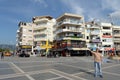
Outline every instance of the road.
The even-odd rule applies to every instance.
[[[2,60],[0,60],[0,80],[119,80],[120,78],[120,63],[118,63],[115,61],[109,62],[111,63],[105,63],[105,61],[102,65],[103,74],[103,78],[98,78],[100,77],[94,78],[93,73],[94,75],[93,61],[93,57],[89,56],[90,57],[65,57],[55,58],[37,57],[33,56],[29,58],[20,58],[16,56],[14,57],[6,57]]]

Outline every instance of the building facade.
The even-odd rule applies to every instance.
[[[114,50],[120,51],[120,28],[119,26],[115,26],[110,23],[97,22],[93,21],[85,23],[84,21],[84,17],[76,14],[66,13],[63,14],[56,19],[50,16],[37,16],[32,18],[32,22],[30,23],[21,22],[19,23],[19,27],[17,31],[17,50],[25,50],[29,52],[33,52],[33,50],[40,51],[43,53],[47,54],[47,53],[49,50],[53,52],[53,53],[57,53],[62,56],[69,56],[85,54],[88,49],[92,49],[93,50],[98,47],[102,49],[101,50],[105,51]]]
[[[114,50],[114,44],[113,41],[114,43],[113,39],[113,35],[112,31],[113,27],[111,23],[101,23],[101,37],[102,43],[102,47],[104,50],[105,51]]]
[[[113,26],[113,40],[115,48],[116,51],[120,51],[120,26]]]
[[[16,38],[17,36],[17,51],[24,51],[22,50],[29,52],[31,52],[33,49],[33,24],[32,23],[20,22],[18,26],[17,34]]]
[[[50,16],[36,16],[38,17],[33,17],[33,21],[32,19],[34,26],[34,47],[35,45],[34,49],[38,49],[37,48],[43,51],[42,52],[41,54],[45,54],[43,53],[47,54],[45,53],[49,51],[48,50],[52,47],[53,37],[53,26],[55,23],[55,19],[54,19]]]
[[[101,42],[102,44],[101,39],[101,26],[99,25],[100,24],[93,21],[89,22],[87,22],[86,25],[85,34],[86,38],[85,36],[87,48],[94,50],[102,45]]]
[[[79,15],[66,13],[56,19],[56,25],[54,27],[54,31],[55,29],[54,34],[55,34],[54,37],[54,46],[53,51],[58,53],[63,56],[77,55],[81,54],[84,49],[85,51],[85,46],[86,48],[85,43],[86,45],[85,36],[85,30],[84,21],[84,17]]]

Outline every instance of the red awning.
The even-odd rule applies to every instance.
[[[105,48],[105,51],[110,51],[110,50],[114,51],[116,49],[114,48]]]

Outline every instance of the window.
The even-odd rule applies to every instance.
[[[103,27],[103,29],[110,29],[110,27]]]
[[[32,32],[32,30],[27,30],[30,32]]]
[[[87,36],[87,39],[89,39],[89,36]]]
[[[101,40],[104,42],[112,42],[112,39],[107,38],[105,39]]]
[[[101,40],[104,42],[106,42],[106,39]]]
[[[61,28],[63,29],[67,28],[65,27],[65,26]]]
[[[103,45],[103,47],[111,47],[111,45]]]
[[[103,33],[103,35],[112,35],[109,33]]]

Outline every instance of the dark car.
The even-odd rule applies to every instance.
[[[28,54],[23,51],[20,55],[19,53],[19,57],[30,57],[30,54]]]

